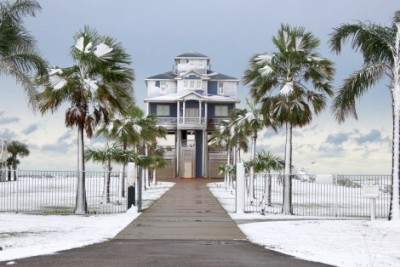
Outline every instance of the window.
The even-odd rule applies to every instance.
[[[197,108],[186,108],[185,116],[188,118],[198,118],[199,116],[199,109]]]
[[[215,108],[215,116],[218,117],[227,117],[228,115],[228,106],[226,105],[216,105]]]
[[[198,89],[202,89],[202,80],[200,79],[185,79],[184,82],[184,88],[187,89],[191,89],[193,90]]]
[[[223,82],[218,82],[218,94],[220,95],[224,94],[224,91]]]
[[[167,83],[166,81],[160,81],[160,93],[164,94],[165,92],[166,94]]]
[[[156,115],[159,116],[170,116],[170,106],[168,105],[157,105],[156,108]]]

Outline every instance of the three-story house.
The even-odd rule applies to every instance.
[[[212,178],[221,176],[217,172],[218,165],[226,163],[227,150],[213,149],[209,143],[212,131],[218,130],[219,121],[228,119],[230,111],[239,103],[237,96],[238,79],[211,70],[209,57],[193,51],[176,56],[173,70],[149,77],[145,80],[147,89],[147,96],[145,100],[147,107],[147,114],[155,114],[159,126],[164,126],[167,130],[170,149],[166,151],[165,157],[168,163],[165,169],[159,171],[160,175],[185,178],[202,177]]]

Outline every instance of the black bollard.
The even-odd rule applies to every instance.
[[[128,194],[127,205],[127,209],[131,208],[132,205],[136,206],[135,191],[135,187],[136,186],[132,185],[128,187]]]

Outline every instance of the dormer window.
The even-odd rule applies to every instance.
[[[218,82],[218,95],[223,95],[224,93],[224,87],[223,82]]]

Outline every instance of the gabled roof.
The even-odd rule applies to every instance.
[[[147,79],[153,80],[156,79],[164,80],[175,79],[177,76],[177,74],[172,71],[170,71],[163,73],[159,74],[146,78]]]
[[[208,59],[209,57],[207,56],[194,51],[189,51],[191,52],[184,53],[175,57],[176,58],[201,58]]]
[[[208,75],[211,81],[212,80],[234,80],[238,81],[238,79],[224,74],[218,73],[210,70],[208,71]]]
[[[173,93],[165,95],[161,95],[144,99],[144,102],[156,102],[160,103],[165,102],[167,103],[174,102],[192,97],[199,99],[206,102],[217,102],[234,103],[238,103],[241,101],[231,96],[211,95],[205,95],[204,93],[195,91],[182,91],[184,92],[177,93]]]
[[[173,71],[169,71],[167,72],[148,77],[146,80],[170,80],[174,79],[179,76]],[[209,70],[208,69],[207,74],[211,81],[212,80],[228,80],[239,81],[239,79],[220,73],[215,72],[211,70]],[[205,76],[201,74],[196,72],[195,70],[192,70],[187,73],[186,73],[182,76],[185,76],[190,73],[195,73],[201,76]]]

